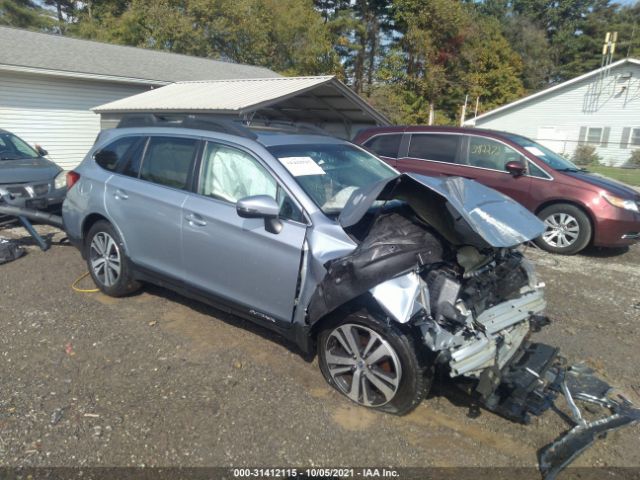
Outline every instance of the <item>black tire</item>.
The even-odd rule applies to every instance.
[[[95,223],[90,229],[86,238],[85,247],[85,255],[88,269],[93,280],[97,287],[105,294],[114,297],[120,297],[128,295],[134,292],[140,288],[140,284],[133,278],[131,264],[126,254],[122,240],[116,229],[107,221],[102,220]],[[94,268],[93,263],[94,260],[105,260],[105,255],[101,256],[96,245],[109,237],[113,240],[113,244],[109,243],[110,255],[107,255],[115,266],[115,256],[114,252],[117,252],[119,259],[119,272],[116,279],[113,274],[114,269],[108,269],[106,261],[102,270]],[[105,276],[105,269],[109,270],[109,280]]]
[[[411,411],[425,398],[431,387],[433,376],[433,365],[417,351],[414,338],[409,329],[392,321],[387,322],[380,320],[364,309],[328,323],[318,335],[318,354],[320,370],[328,383],[338,391],[360,405],[393,414],[402,415]],[[372,337],[367,337],[367,330],[373,331],[393,350],[400,365],[401,374],[394,395],[388,400],[383,400],[382,390],[379,390],[365,377],[368,388],[359,383],[363,391],[367,388],[370,397],[379,397],[379,401],[365,406],[363,396],[359,402],[348,396],[345,390],[345,381],[340,378],[336,379],[330,372],[330,368],[341,368],[327,360],[327,355],[336,354],[335,350],[328,348],[335,342],[334,348],[342,348],[333,334],[338,328],[355,325],[361,342],[361,354],[365,348],[364,344]],[[386,361],[393,365],[393,359],[385,357],[381,362],[370,367],[362,366],[361,371],[368,370],[367,375],[372,375],[372,370],[380,372]],[[372,347],[368,354],[370,359],[376,347]],[[349,377],[349,373],[342,373],[343,378]],[[389,369],[389,377],[393,370],[392,365]],[[355,378],[355,373],[351,373],[351,379]],[[352,366],[353,371],[360,367]],[[388,372],[383,370],[383,375]],[[382,342],[376,344],[381,346]]]
[[[544,222],[547,228],[544,234],[536,239],[535,242],[540,248],[553,253],[568,255],[572,255],[581,251],[590,243],[592,235],[592,228],[591,223],[586,213],[576,206],[569,204],[555,204],[545,208],[538,213],[538,217]],[[561,225],[558,221],[564,214],[568,220],[564,226],[569,228],[559,232],[553,225]],[[561,236],[571,243],[563,246]],[[577,237],[569,237],[575,234],[577,229]]]

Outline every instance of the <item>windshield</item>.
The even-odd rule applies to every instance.
[[[534,155],[547,165],[555,170],[562,171],[581,171],[581,168],[577,166],[569,160],[547,148],[542,145],[522,136],[511,134],[505,134],[504,136]]]
[[[310,145],[291,145],[270,147],[269,151],[288,169],[302,188],[322,210],[326,214],[339,214],[354,191],[383,179],[396,176],[397,172],[373,155],[359,148],[349,144],[314,144]]]
[[[29,159],[38,158],[40,155],[31,147],[25,142],[18,137],[10,133],[4,132],[0,132],[0,160],[6,160]]]

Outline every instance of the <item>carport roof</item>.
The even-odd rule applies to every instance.
[[[390,123],[388,119],[333,76],[317,76],[313,77],[287,77],[179,82],[93,108],[96,113],[187,113],[248,115],[256,112],[265,113],[271,118],[298,121],[346,121],[352,123],[370,123],[373,119],[377,124],[386,125]]]

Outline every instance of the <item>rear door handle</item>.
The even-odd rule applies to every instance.
[[[120,199],[125,200],[129,198],[127,194],[121,190],[120,189],[116,189],[115,193],[114,191],[114,196],[116,199]]]
[[[193,213],[188,213],[185,218],[188,222],[193,225],[200,226],[206,226],[207,222],[203,220],[201,216],[198,215]]]

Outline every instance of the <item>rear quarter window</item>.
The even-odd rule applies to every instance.
[[[141,138],[137,136],[129,136],[127,137],[119,138],[101,149],[94,155],[94,159],[97,165],[106,170],[111,171],[115,171],[122,163],[125,159],[127,154],[132,148]]]

